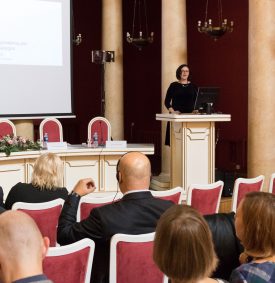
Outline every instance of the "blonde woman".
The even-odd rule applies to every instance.
[[[174,205],[165,212],[161,217],[157,226],[154,244],[153,259],[162,272],[170,278],[172,283],[208,283],[227,282],[220,279],[215,279],[209,278],[215,269],[218,261],[214,249],[211,232],[204,218],[193,208],[186,205]]]
[[[23,202],[34,203],[50,201],[59,198],[63,198],[64,200],[67,198],[68,192],[66,188],[62,187],[63,171],[63,165],[61,160],[56,154],[52,153],[47,153],[40,156],[35,162],[32,177],[31,183],[23,183],[19,182],[13,187],[11,189],[7,197],[5,204],[6,209],[11,209],[12,205],[16,202]]]
[[[231,275],[230,282],[235,283],[275,283],[275,195],[264,192],[253,192],[246,195],[239,205],[236,212],[235,221],[236,233],[244,247],[244,252],[240,257],[241,266],[234,270]]]

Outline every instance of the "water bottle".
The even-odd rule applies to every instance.
[[[48,133],[44,133],[43,140],[43,146],[46,147],[47,147],[48,139]]]
[[[93,143],[94,147],[98,147],[98,134],[96,131],[93,136]]]

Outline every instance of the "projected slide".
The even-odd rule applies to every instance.
[[[42,116],[55,115],[70,116],[72,112],[71,73],[71,0],[0,0],[0,76],[1,80],[0,87],[0,116]]]
[[[62,12],[61,7],[61,3],[55,2],[30,0],[26,1],[18,0],[0,0],[0,32],[1,36],[0,41],[0,64],[36,65],[62,65],[62,25],[61,18]]]

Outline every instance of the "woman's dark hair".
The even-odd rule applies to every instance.
[[[181,71],[183,67],[186,67],[190,70],[189,66],[187,64],[183,64],[179,66],[176,71],[176,77],[179,81],[181,77]],[[189,76],[188,79],[190,76],[189,74]]]

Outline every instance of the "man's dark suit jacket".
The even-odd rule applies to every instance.
[[[174,204],[169,201],[158,199],[153,197],[150,191],[146,192],[136,192],[125,195],[121,200],[114,203],[93,209],[88,218],[78,223],[76,221],[76,216],[79,200],[75,195],[69,195],[64,205],[59,219],[58,232],[58,243],[62,245],[72,243],[84,238],[89,238],[95,241],[96,246],[92,272],[91,282],[100,283],[109,282],[109,267],[110,245],[110,239],[113,235],[118,233],[131,234],[141,234],[154,232],[159,218],[164,211]]]

